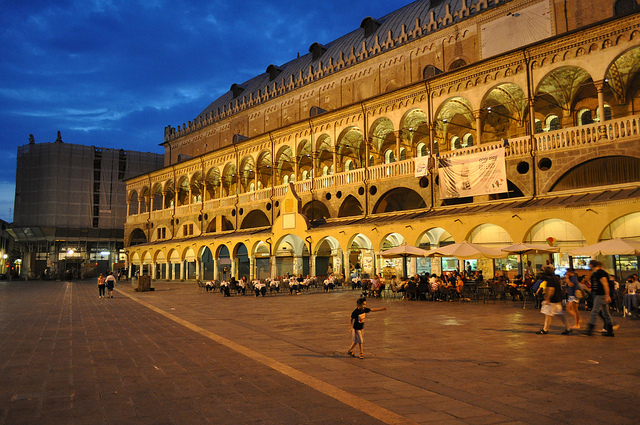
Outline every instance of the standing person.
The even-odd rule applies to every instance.
[[[567,311],[573,316],[575,320],[575,324],[572,329],[580,329],[581,325],[581,320],[580,315],[578,310],[579,300],[575,292],[580,290],[577,276],[573,268],[569,268],[565,275],[565,282],[567,285],[568,298],[566,306]]]
[[[537,334],[547,334],[553,317],[558,315],[565,326],[565,331],[562,332],[563,335],[569,335],[573,332],[563,314],[562,301],[562,289],[560,281],[554,273],[553,269],[547,266],[544,270],[545,275],[544,277],[547,283],[545,295],[542,304],[541,313],[545,314],[545,319],[543,327]]]
[[[115,284],[115,278],[111,272],[109,272],[107,277],[106,280],[107,293],[107,297],[112,298],[113,298],[113,291]]]
[[[593,305],[588,325],[585,333],[590,336],[593,332],[596,323],[596,319],[599,314],[602,316],[604,322],[605,336],[614,337],[613,324],[608,305],[611,301],[611,296],[609,282],[609,276],[607,272],[603,270],[601,261],[591,260],[588,266],[592,269],[591,282],[591,292],[593,301]]]
[[[387,307],[371,309],[366,307],[366,298],[362,297],[357,300],[357,308],[352,312],[350,322],[350,333],[352,337],[352,344],[348,350],[348,354],[353,357],[357,357],[356,356],[353,350],[358,344],[360,353],[359,358],[364,360],[363,345],[363,330],[366,313],[378,311],[385,311]]]
[[[104,298],[105,294],[105,286],[106,284],[105,279],[102,273],[99,276],[97,285],[99,290],[99,298]]]

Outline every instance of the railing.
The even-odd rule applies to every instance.
[[[525,136],[509,139],[505,154],[511,157],[530,155],[534,147],[541,152],[570,149],[598,143],[605,143],[632,137],[640,138],[640,114],[607,121],[603,124],[596,123],[541,133],[532,136]],[[308,193],[312,190],[321,190],[361,183],[365,178],[365,169],[359,169],[295,182],[294,187],[298,194]],[[290,185],[280,185],[273,188],[260,189],[258,191],[208,200],[204,204],[204,210],[209,211],[235,205],[236,199],[241,205],[270,198],[272,195],[277,198],[283,198]],[[404,161],[370,167],[367,169],[369,180],[381,180],[415,174],[415,163],[413,158]],[[444,158],[489,151],[503,147],[503,142],[487,143],[467,148],[441,153],[440,158]],[[202,206],[201,202],[193,204],[177,207],[175,211],[178,216],[198,212]],[[127,223],[134,224],[146,221],[149,215],[146,211],[138,214],[132,214],[127,217]],[[171,208],[151,212],[151,219],[170,218],[175,209]]]
[[[343,186],[358,183],[364,181],[364,169],[356,169],[358,170],[353,170],[338,174],[334,176],[335,180],[336,186]]]
[[[640,132],[640,116],[629,117],[607,121],[605,122],[607,139],[611,141],[627,137],[638,136]]]
[[[592,124],[536,134],[534,138],[538,151],[545,151],[569,148],[598,142],[599,138],[599,123]]]
[[[315,178],[314,189],[324,189],[332,187],[336,186],[335,185],[335,179],[334,175],[326,175],[328,176],[323,176]]]
[[[370,167],[368,170],[370,180],[378,180],[407,175],[411,175],[415,173],[415,163],[413,159],[386,164]]]

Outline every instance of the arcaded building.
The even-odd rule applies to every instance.
[[[165,165],[162,169],[127,180],[125,240],[128,263],[157,279],[205,279],[247,275],[250,279],[289,274],[325,275],[328,271],[397,274],[402,270],[401,260],[380,258],[380,251],[403,243],[430,248],[464,240],[496,247],[520,242],[553,244],[562,250],[552,258],[558,268],[584,265],[587,259],[567,256],[572,248],[616,237],[640,239],[640,17],[636,0],[578,0],[429,0],[414,2],[381,18],[364,17],[359,28],[335,40],[312,43],[308,53],[283,64],[265,64],[265,72],[247,81],[230,81],[230,90],[185,124],[164,128]],[[501,260],[478,260],[462,265],[452,258],[410,259],[409,272],[434,272],[471,266],[486,273],[515,273],[515,256]],[[606,267],[625,273],[637,269],[637,257],[608,257]],[[534,264],[541,264],[545,258],[531,255]]]
[[[163,155],[159,154],[64,143],[59,131],[57,140],[52,143],[36,143],[32,136],[29,143],[18,148],[17,161],[14,221],[9,231],[13,234],[16,249],[21,252],[21,277],[51,277],[69,275],[79,277],[125,266],[124,245],[124,225],[126,218],[126,179],[155,170],[163,166]]]

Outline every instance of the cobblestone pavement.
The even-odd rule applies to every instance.
[[[0,282],[0,424],[416,424],[637,424],[640,413],[640,358],[639,353],[640,321],[617,316],[617,337],[562,335],[560,322],[555,320],[548,335],[536,335],[544,316],[518,302],[473,303],[388,300],[370,299],[369,307],[388,307],[387,311],[368,314],[365,330],[365,360],[345,355],[350,342],[347,325],[359,293],[350,290],[261,297],[243,296],[224,298],[218,293],[201,292],[195,284],[156,282],[154,292],[135,293],[127,282],[117,285],[114,299],[98,299],[95,282]]]

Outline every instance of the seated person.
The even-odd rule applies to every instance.
[[[266,285],[260,281],[257,281],[257,283],[254,283],[254,288],[255,296],[257,297],[262,294],[263,298],[266,294]]]
[[[220,284],[220,292],[224,294],[224,297],[230,297],[230,292],[229,283],[226,281],[222,281]]]
[[[206,293],[214,290],[215,288],[215,284],[212,279],[205,284]]]
[[[325,279],[324,284],[324,291],[327,292],[335,287],[335,277],[333,273],[330,273],[327,279]]]

